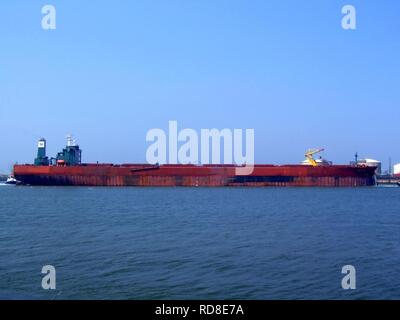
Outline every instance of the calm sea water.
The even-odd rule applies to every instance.
[[[306,188],[121,188],[31,187],[0,186],[0,298],[13,299],[271,299],[400,299],[400,188],[360,188],[356,189]],[[46,291],[41,288],[41,267],[48,264],[54,265],[57,272],[57,291]],[[354,265],[357,271],[357,290],[346,290],[341,289],[341,267],[348,264]]]

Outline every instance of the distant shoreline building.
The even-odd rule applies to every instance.
[[[393,174],[397,176],[400,176],[400,163],[396,164],[393,166]]]

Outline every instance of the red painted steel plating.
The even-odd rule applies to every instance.
[[[14,165],[14,175],[18,181],[30,185],[63,185],[86,186],[217,186],[318,186],[341,187],[370,186],[375,184],[375,167],[340,165],[325,166],[287,165],[278,166],[272,165],[255,165],[251,175],[240,176],[235,173],[236,165],[206,165],[202,166],[190,165],[166,165],[154,166],[147,164],[123,164],[119,165],[107,164],[84,164],[77,166],[48,166]]]

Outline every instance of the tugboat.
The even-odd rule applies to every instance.
[[[9,176],[6,181],[6,184],[10,185],[14,185],[18,184],[18,182],[13,176]]]

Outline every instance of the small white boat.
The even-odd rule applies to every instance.
[[[18,182],[13,176],[9,176],[6,181],[6,184],[13,185],[19,184],[18,183]]]

